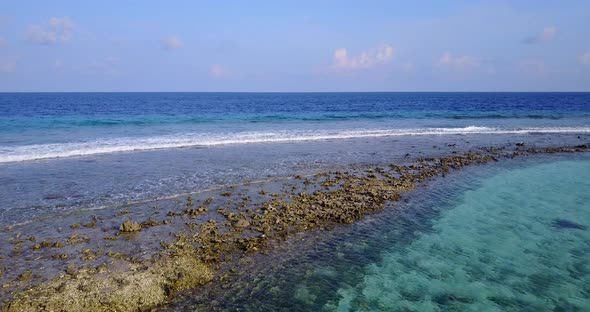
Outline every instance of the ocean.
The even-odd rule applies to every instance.
[[[383,161],[395,157],[394,153],[381,147],[393,144],[401,151],[406,147],[423,148],[442,140],[455,138],[478,140],[483,145],[503,140],[519,140],[577,136],[590,133],[590,93],[1,93],[0,98],[0,186],[0,225],[19,223],[34,217],[81,209],[91,209],[174,196],[206,188],[249,180],[255,180],[337,165]]]
[[[231,288],[214,284],[189,292],[165,307],[164,311],[210,310],[215,311],[258,311],[262,310],[283,311],[585,311],[590,309],[590,222],[590,183],[586,177],[590,174],[590,157],[586,155],[570,156],[544,156],[470,168],[431,183],[427,188],[416,191],[403,202],[351,225],[335,229],[318,237],[312,234],[297,237],[303,243],[279,246],[277,251],[246,265]]]
[[[0,225],[33,230],[37,227],[63,226],[80,216],[110,215],[114,212],[226,187],[325,171],[404,162],[408,157],[439,156],[487,147],[586,145],[590,140],[590,93],[0,93]],[[295,251],[278,249],[267,257],[274,260],[252,265],[244,275],[242,288],[220,290],[214,285],[185,294],[166,307],[172,311],[200,308],[259,310],[388,311],[506,310],[567,311],[590,309],[590,240],[589,157],[588,152],[574,155],[544,155],[472,167],[437,180],[407,196],[402,204],[348,226],[342,226],[321,237],[308,237],[315,244],[293,244]]]
[[[589,94],[583,93],[291,93],[66,93],[6,94],[0,95],[1,122],[0,127],[0,163],[135,151],[184,147],[199,147],[234,144],[285,142],[389,136],[471,134],[565,133],[588,132],[588,121],[590,117]]]

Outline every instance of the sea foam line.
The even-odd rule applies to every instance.
[[[39,144],[22,146],[0,147],[0,163],[15,162],[55,158],[65,158],[69,157],[122,152],[174,148],[236,144],[267,143],[274,143],[358,138],[400,136],[448,135],[491,134],[526,134],[539,133],[548,134],[571,133],[590,133],[590,127],[570,127],[518,128],[514,129],[470,126],[461,128],[427,128],[405,129],[370,129],[348,130],[304,130],[261,132],[246,132],[221,134],[201,133],[190,133],[139,138],[129,137],[124,137],[113,139],[98,139],[90,141],[52,144]]]

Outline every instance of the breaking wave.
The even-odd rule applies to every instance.
[[[448,135],[492,134],[527,134],[590,133],[590,127],[554,127],[506,128],[482,127],[470,126],[459,128],[426,128],[404,129],[366,129],[344,130],[301,130],[254,132],[220,133],[187,133],[149,137],[127,137],[103,139],[97,139],[89,141],[48,144],[40,144],[20,146],[8,146],[0,147],[0,163],[15,162],[54,158],[60,158],[131,151],[189,147],[200,147],[234,144],[271,143],[328,140],[378,137],[401,136]]]

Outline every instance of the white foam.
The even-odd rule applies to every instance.
[[[53,158],[58,158],[132,151],[203,146],[210,146],[234,144],[269,143],[309,141],[378,137],[401,136],[446,135],[491,134],[570,133],[590,133],[590,127],[554,127],[532,128],[514,128],[514,129],[470,126],[461,128],[426,128],[404,129],[367,129],[345,130],[299,130],[264,132],[245,132],[220,134],[210,133],[189,133],[151,137],[124,137],[112,139],[98,139],[90,141],[53,144],[40,144],[21,146],[8,146],[0,147],[0,163],[15,162]]]

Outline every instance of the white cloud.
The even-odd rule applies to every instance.
[[[0,73],[11,73],[15,71],[17,66],[17,62],[15,58],[4,58],[0,57]]]
[[[393,59],[395,52],[394,48],[389,45],[384,45],[374,49],[363,52],[355,56],[349,56],[348,50],[345,48],[336,49],[333,54],[334,68],[340,69],[351,70],[367,69],[374,66],[388,63]]]
[[[534,36],[528,37],[523,40],[523,43],[530,44],[535,44],[544,42],[548,42],[554,39],[556,36],[558,29],[554,26],[545,26],[541,32]]]
[[[34,43],[45,45],[51,45],[68,42],[71,38],[74,27],[73,22],[67,17],[59,18],[51,17],[48,22],[42,25],[30,25],[26,35],[28,40]]]
[[[161,40],[162,47],[167,50],[173,50],[181,48],[183,45],[181,39],[176,36],[171,36]]]
[[[581,55],[580,55],[578,59],[580,63],[586,65],[590,65],[590,51],[589,51],[587,52],[586,52]]]
[[[221,65],[217,64],[213,64],[210,68],[209,72],[211,76],[212,76],[216,78],[225,78],[231,76],[231,73],[228,69]]]
[[[470,68],[479,67],[481,64],[481,59],[474,57],[465,55],[461,56],[454,57],[448,52],[444,52],[441,56],[438,61],[438,65],[443,66],[451,66],[457,68]]]

